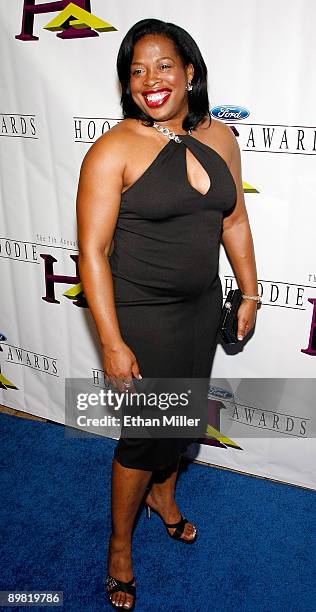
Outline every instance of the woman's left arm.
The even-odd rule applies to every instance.
[[[237,196],[236,205],[232,213],[223,218],[222,242],[232,267],[239,287],[244,295],[258,295],[257,273],[253,241],[247,211],[245,205],[242,178],[240,149],[236,138],[231,129],[227,127],[227,143],[230,149],[230,161],[229,168],[236,184]],[[258,302],[251,300],[243,299],[238,311],[238,339],[241,340],[251,331],[255,323]]]

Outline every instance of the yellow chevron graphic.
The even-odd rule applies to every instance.
[[[18,388],[2,374],[0,372],[0,387],[3,386],[6,388],[8,388],[18,390]]]
[[[219,431],[212,426],[208,424],[206,433],[206,437],[213,438],[214,438],[218,441],[226,446],[228,446],[239,450],[243,450],[242,449],[239,445],[229,438],[224,435]]]
[[[245,181],[243,181],[243,188],[245,193],[259,193],[259,192],[256,188],[252,186],[248,183]]]
[[[60,31],[65,29],[64,26],[65,22],[72,18],[69,22],[69,25],[75,28],[79,29],[87,27],[101,32],[114,31],[118,31],[115,27],[99,18],[87,11],[71,2],[52,20],[48,24],[42,27],[51,31]]]
[[[63,294],[64,296],[70,299],[77,299],[78,295],[83,291],[82,285],[83,284],[79,283],[66,290]]]

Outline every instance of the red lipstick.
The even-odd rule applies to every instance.
[[[161,89],[151,90],[147,90],[142,93],[145,100],[146,104],[149,108],[159,107],[163,105],[169,98],[171,93],[171,90],[167,88],[163,88]]]

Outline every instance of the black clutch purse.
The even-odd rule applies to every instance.
[[[238,325],[237,312],[242,300],[242,291],[239,289],[235,289],[229,291],[222,309],[221,317],[220,322],[220,333],[223,340],[226,344],[234,344],[238,342],[237,333],[238,329]]]

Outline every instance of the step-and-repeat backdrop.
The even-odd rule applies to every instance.
[[[65,408],[65,378],[85,378],[102,387],[103,375],[98,338],[89,309],[85,307],[77,265],[78,251],[75,214],[75,201],[80,165],[89,147],[98,137],[121,119],[115,59],[123,36],[134,23],[149,16],[176,23],[189,31],[198,43],[209,69],[210,110],[213,116],[231,125],[241,148],[245,199],[253,233],[263,305],[258,311],[255,333],[237,348],[227,349],[219,343],[213,367],[209,398],[209,427],[196,459],[316,489],[315,416],[314,412],[316,351],[316,263],[315,259],[316,195],[315,157],[316,153],[315,88],[314,70],[316,6],[309,0],[299,2],[244,0],[242,10],[231,0],[226,0],[224,10],[220,3],[197,0],[194,5],[184,0],[149,3],[139,0],[129,3],[122,0],[65,0],[41,2],[37,0],[2,0],[0,7],[1,90],[0,241],[1,291],[0,346],[0,403],[63,423]],[[220,262],[220,272],[224,293],[237,284],[222,248]]]

